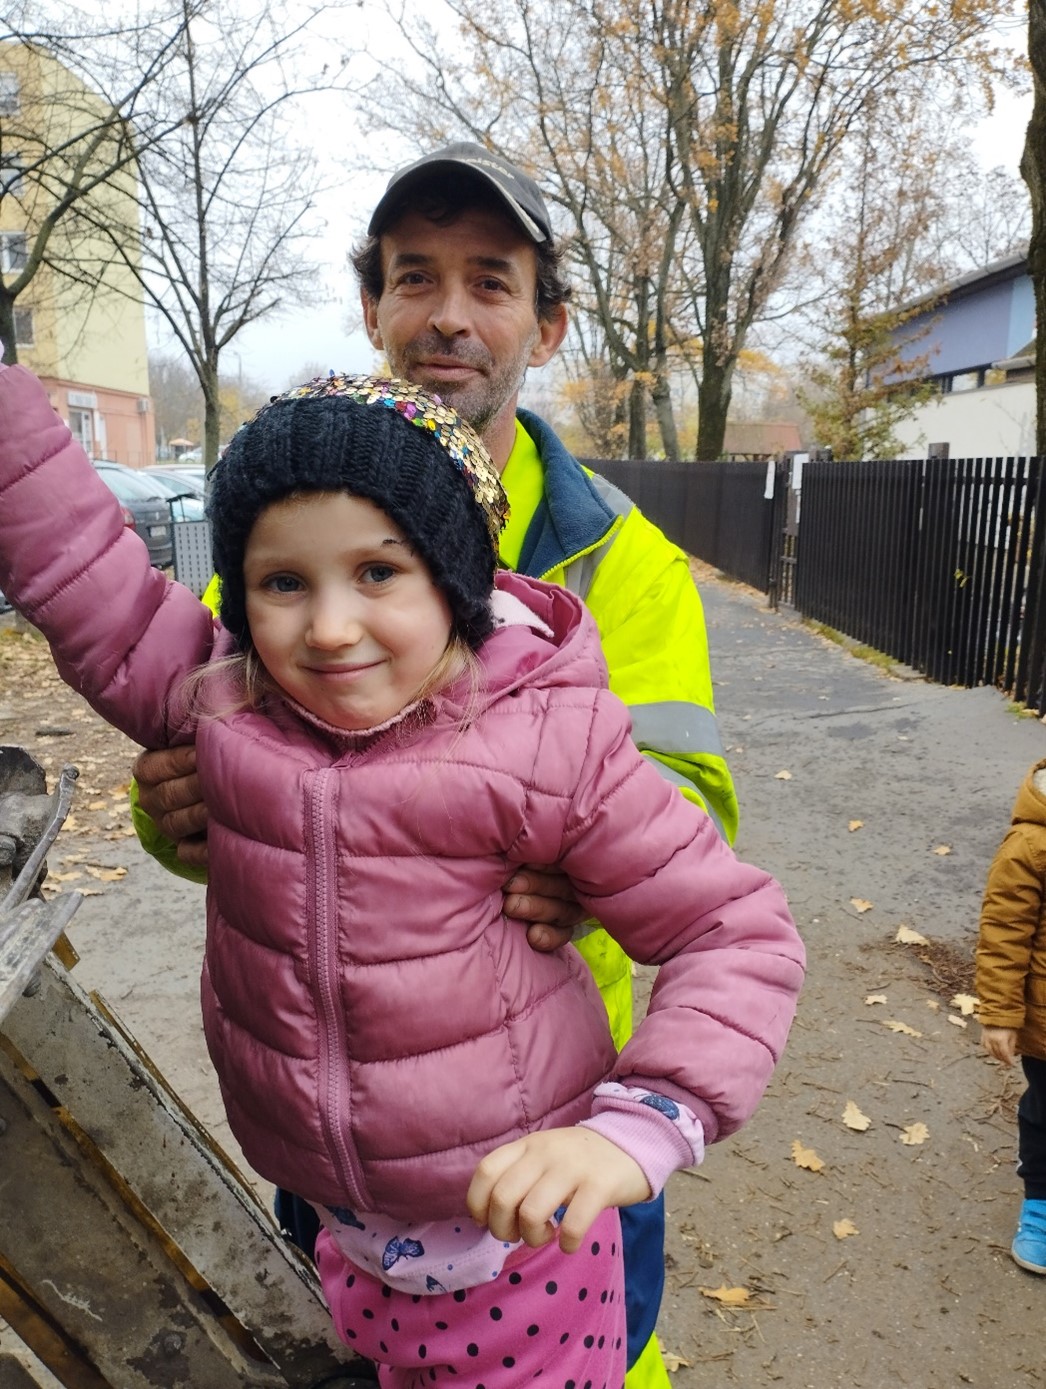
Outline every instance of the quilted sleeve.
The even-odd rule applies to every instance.
[[[751,1115],[782,1052],[794,1014],[806,956],[781,888],[768,874],[739,860],[719,835],[708,814],[677,793],[637,751],[630,738],[628,716],[611,694],[596,693],[582,773],[566,820],[561,859],[581,901],[635,960],[660,966],[646,1017],[619,1057],[613,1079],[679,1100],[698,1115],[709,1142],[733,1132]]]
[[[162,746],[184,735],[169,710],[186,675],[209,657],[216,631],[212,616],[193,594],[150,566],[144,543],[124,525],[120,507],[51,405],[43,386],[23,367],[0,368],[0,588],[29,621],[46,635],[62,678],[110,722],[144,746]]]
[[[1015,825],[1008,832],[989,869],[981,913],[976,958],[976,993],[979,1001],[978,1018],[985,1026],[1021,1029],[1025,1021],[1025,980],[1029,969],[1033,939],[1041,927],[1043,907],[1043,865],[1036,861],[1032,836],[1043,832],[1025,825]]]

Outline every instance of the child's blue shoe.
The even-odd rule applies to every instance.
[[[1016,1263],[1028,1271],[1046,1275],[1046,1199],[1028,1200],[1022,1202],[1018,1228],[1011,1247],[1011,1254]]]

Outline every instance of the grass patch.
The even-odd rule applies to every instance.
[[[857,658],[886,670],[890,670],[894,663],[893,658],[886,654],[866,645],[859,645],[851,649],[851,654]]]
[[[821,636],[837,645],[845,645],[846,639],[842,633],[822,623],[804,620],[804,625],[817,635]]]

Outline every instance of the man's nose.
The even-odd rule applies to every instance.
[[[449,338],[468,333],[471,328],[471,315],[469,310],[468,299],[464,286],[452,283],[443,283],[430,309],[429,326],[442,336]]]

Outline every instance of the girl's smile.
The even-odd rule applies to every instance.
[[[314,715],[339,728],[360,732],[392,718],[416,698],[446,651],[452,626],[449,606],[420,558],[397,525],[374,503],[346,493],[311,493],[291,496],[264,509],[252,529],[244,553],[246,611],[252,642],[264,667],[280,688]]]

